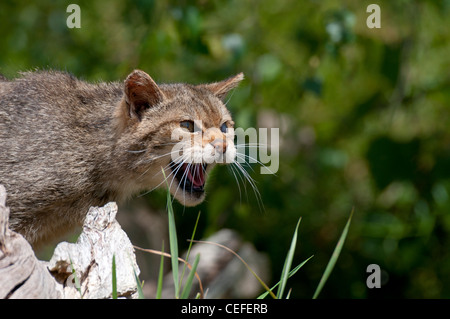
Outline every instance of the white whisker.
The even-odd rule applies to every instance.
[[[264,210],[264,206],[263,204],[261,195],[256,185],[256,182],[249,174],[240,163],[235,161],[232,165],[235,165],[249,183],[251,186],[253,190],[257,200],[258,206]]]
[[[240,199],[240,203],[242,203],[242,194],[240,184],[237,176],[236,175],[235,171],[234,171],[235,169],[233,165],[229,165],[227,166],[229,170],[230,171],[231,171],[236,181],[238,187]],[[239,178],[241,178],[240,176]]]
[[[272,175],[277,176],[276,173],[272,172],[265,164],[251,156],[243,153],[236,153],[236,157],[241,160],[245,163],[247,163],[246,159],[247,159],[255,163],[257,163],[266,168]]]
[[[182,153],[180,156],[180,149],[176,150],[172,149],[166,153],[157,155],[144,160],[148,163],[171,156],[172,160],[162,168],[166,173],[164,180],[150,190],[140,195],[142,197],[167,182],[168,190],[173,190],[173,194],[172,203],[177,196],[180,197],[179,192],[183,191],[184,203],[188,194],[189,181],[194,184],[201,177],[206,180],[209,176],[203,163],[197,163],[193,153],[196,152],[196,148],[189,145],[189,143],[182,149]],[[263,203],[261,194],[258,189],[256,180],[252,178],[246,166],[250,168],[251,172],[255,172],[254,168],[251,164],[256,163],[268,169],[266,165],[256,158],[257,156],[251,152],[248,155],[245,150],[257,148],[264,148],[268,145],[259,143],[244,143],[235,145],[237,151],[233,162],[229,163],[228,168],[235,180],[238,188],[240,202],[242,203],[243,192],[249,200],[249,192],[247,189],[247,183],[251,186],[260,210],[265,210]],[[127,152],[139,154],[148,151],[143,149],[134,151],[128,150]],[[148,175],[150,167],[137,178],[141,179]],[[164,145],[176,144],[178,143],[168,143]],[[158,172],[155,176],[162,174],[162,172]]]

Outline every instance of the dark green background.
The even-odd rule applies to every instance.
[[[424,1],[299,1],[295,0],[227,1],[119,1],[20,1],[2,0],[0,6],[0,73],[13,78],[20,71],[37,68],[54,68],[68,71],[86,80],[97,81],[123,80],[134,67],[144,69],[158,82],[183,82],[198,83],[218,80],[243,71],[247,79],[234,92],[228,105],[238,126],[245,128],[271,125],[281,129],[280,167],[276,176],[260,175],[258,165],[248,170],[257,183],[266,210],[261,212],[249,184],[241,197],[233,175],[224,167],[218,168],[208,187],[208,200],[199,207],[178,214],[179,238],[189,238],[198,210],[202,211],[198,237],[208,235],[224,227],[233,228],[271,258],[273,281],[279,277],[297,220],[302,215],[295,265],[310,256],[315,256],[287,285],[292,289],[291,298],[311,298],[353,206],[355,214],[346,243],[334,271],[320,296],[331,298],[450,298],[450,260],[449,243],[450,221],[450,108],[450,0]],[[366,288],[366,266],[373,263],[378,264],[387,274],[383,287],[375,291]],[[81,29],[68,29],[66,8],[72,2],[81,6]],[[366,8],[372,2],[381,6],[381,29],[368,29]],[[164,193],[158,191],[145,199],[152,205],[165,209]],[[178,204],[175,211],[183,212]]]

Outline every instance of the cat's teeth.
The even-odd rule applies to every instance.
[[[192,164],[189,171],[188,170],[187,175],[189,179],[194,187],[201,187],[204,185],[205,181],[203,167],[203,165],[199,164]]]
[[[206,172],[207,164],[181,163],[183,164],[179,164],[178,169],[175,169],[177,173],[176,174],[178,178],[179,182],[185,190],[198,191],[202,191],[205,184],[206,178]],[[185,182],[189,182],[188,186]]]

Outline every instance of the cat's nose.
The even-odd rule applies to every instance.
[[[227,144],[225,143],[227,142],[222,139],[216,139],[209,143],[215,148],[216,151],[223,153],[222,154],[226,152]]]

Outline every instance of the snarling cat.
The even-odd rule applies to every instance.
[[[110,201],[120,202],[144,190],[151,190],[167,184],[172,195],[185,206],[192,206],[201,203],[205,197],[205,185],[208,173],[217,162],[228,163],[237,155],[233,139],[233,120],[224,103],[227,93],[238,85],[243,78],[242,73],[221,82],[197,85],[181,84],[156,84],[148,74],[136,69],[122,82],[92,84],[82,81],[67,73],[52,71],[29,72],[14,80],[0,79],[0,182],[7,190],[7,204],[10,208],[10,227],[21,234],[33,245],[45,243],[81,225],[90,206],[101,206]]]

